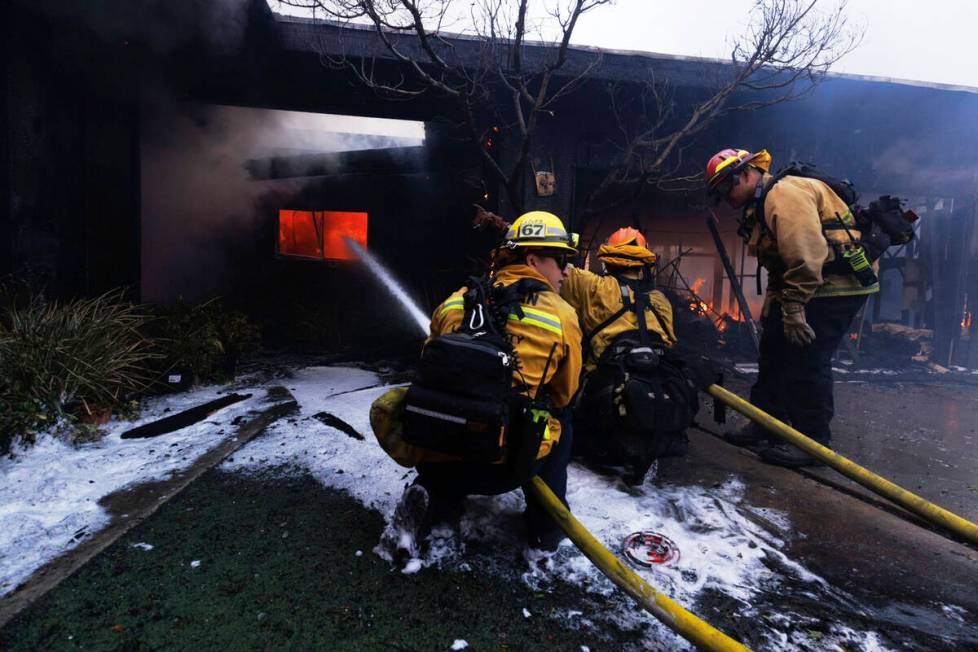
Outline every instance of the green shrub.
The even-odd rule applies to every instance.
[[[39,293],[20,299],[6,295],[0,312],[0,452],[5,452],[18,436],[30,444],[38,430],[48,427],[70,414],[71,405],[112,407],[123,401],[128,394],[144,389],[150,381],[149,362],[157,356],[150,341],[142,333],[148,318],[142,309],[125,301],[120,289],[95,298],[64,301],[48,301]]]
[[[194,382],[225,382],[233,380],[237,363],[241,355],[258,349],[260,331],[243,313],[225,308],[217,298],[200,304],[192,305],[181,300],[172,306],[160,311],[150,330],[163,356],[163,370],[177,370],[192,375]]]

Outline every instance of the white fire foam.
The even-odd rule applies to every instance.
[[[747,612],[784,577],[816,594],[829,590],[824,581],[784,554],[790,523],[782,512],[755,508],[744,501],[745,484],[734,475],[716,486],[680,486],[650,479],[639,488],[627,488],[617,478],[604,476],[573,463],[569,468],[568,499],[576,516],[598,539],[618,555],[623,538],[636,530],[651,530],[662,533],[680,546],[681,558],[675,566],[638,570],[651,584],[686,607],[695,610],[698,600],[709,591],[719,592]],[[396,466],[369,436],[369,408],[373,400],[389,388],[379,387],[335,395],[341,389],[369,386],[372,375],[360,370],[321,367],[298,370],[288,386],[300,403],[300,415],[292,421],[279,421],[222,465],[223,470],[250,473],[309,473],[324,485],[346,491],[367,506],[390,515],[405,486],[410,484],[416,472]],[[520,491],[494,497],[472,496],[467,499],[465,513],[457,524],[434,527],[422,552],[404,571],[415,572],[427,567],[440,567],[461,572],[489,572],[507,577],[514,571],[510,554],[484,555],[484,550],[519,550],[522,545],[520,516],[525,504]],[[534,564],[521,576],[524,583],[543,592],[557,579],[576,585],[605,603],[608,609],[588,619],[599,632],[609,620],[624,630],[648,632],[644,641],[653,649],[689,650],[689,645],[648,614],[640,610],[567,541],[545,564]],[[763,630],[772,643],[781,636],[786,650],[812,649],[812,640],[802,640],[807,633],[793,633],[793,620],[786,617],[783,622],[765,624]],[[311,416],[324,409],[337,415],[368,436],[368,441],[359,441],[337,433],[324,438],[322,425]],[[820,641],[860,641],[872,632],[846,629],[847,623],[837,623]],[[571,624],[581,624],[581,618],[573,618]]]

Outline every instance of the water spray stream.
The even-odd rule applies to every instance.
[[[346,244],[367,266],[370,271],[389,293],[401,304],[418,326],[423,336],[428,336],[430,329],[430,319],[408,295],[404,289],[378,260],[351,238],[345,237]]]

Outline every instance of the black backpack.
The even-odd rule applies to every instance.
[[[586,335],[587,348],[595,335],[629,311],[636,313],[638,329],[620,334],[610,343],[598,360],[596,369],[588,380],[577,409],[586,414],[583,420],[589,422],[599,431],[618,438],[635,437],[646,440],[642,447],[657,457],[656,448],[667,448],[667,437],[681,432],[692,424],[699,407],[697,392],[683,359],[669,351],[659,337],[649,332],[645,318],[645,308],[650,308],[659,320],[664,323],[652,304],[649,294],[651,284],[617,277],[621,289],[623,308]],[[633,303],[628,291],[631,286],[636,297]],[[662,445],[647,445],[652,438]]]
[[[911,211],[904,211],[900,200],[887,195],[881,196],[864,208],[858,204],[859,194],[848,179],[840,179],[824,173],[812,164],[794,161],[778,171],[766,185],[759,186],[755,201],[755,216],[762,229],[770,233],[764,213],[764,202],[771,189],[785,176],[794,176],[819,180],[827,185],[846,204],[855,220],[855,228],[862,235],[855,241],[865,249],[868,260],[872,262],[880,258],[889,247],[909,243],[915,236],[913,225],[918,217]],[[838,251],[835,260],[827,264],[829,273],[852,273]],[[823,224],[823,230],[844,229],[843,224]]]
[[[531,294],[550,289],[542,282],[526,279],[506,287],[474,278],[469,280],[464,298],[463,324],[458,331],[433,338],[423,348],[417,377],[407,391],[402,436],[405,442],[428,450],[455,456],[466,462],[506,464],[513,477],[520,481],[528,479],[549,421],[549,406],[539,390],[535,401],[523,393],[527,386],[514,386],[513,377],[519,368],[519,360],[505,328],[511,313],[522,319],[522,303],[528,301]]]

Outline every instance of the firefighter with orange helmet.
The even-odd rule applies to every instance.
[[[674,330],[672,306],[663,293],[652,288],[651,279],[657,256],[647,248],[647,239],[635,228],[624,227],[613,232],[600,247],[597,256],[604,266],[605,274],[598,274],[572,266],[561,290],[561,296],[577,311],[583,333],[591,337],[583,343],[587,354],[584,360],[586,374],[595,370],[598,360],[612,340],[621,333],[638,330],[638,317],[633,311],[627,311],[601,329],[596,328],[622,308],[622,279],[629,279],[624,286],[634,298],[634,287],[641,282],[648,286],[649,304],[646,308],[646,326],[666,349],[672,347],[678,342]]]
[[[411,387],[392,390],[376,401],[371,410],[371,426],[384,449],[397,463],[418,469],[417,479],[400,500],[382,542],[393,556],[417,553],[417,536],[431,522],[457,514],[466,495],[497,495],[519,488],[535,474],[566,504],[567,469],[572,441],[571,423],[563,414],[577,390],[581,369],[581,336],[576,313],[558,294],[567,273],[568,257],[577,253],[577,234],[569,233],[556,215],[536,210],[519,217],[508,229],[501,244],[493,251],[494,269],[489,279],[473,279],[435,308],[415,383]],[[532,496],[527,494],[525,518],[529,550],[553,551],[565,535]]]
[[[831,358],[854,318],[871,294],[879,291],[879,285],[864,258],[861,270],[847,263],[860,233],[856,228],[852,207],[839,194],[846,194],[842,184],[830,185],[831,178],[818,175],[811,166],[794,164],[774,176],[769,172],[773,157],[765,150],[724,149],[709,159],[706,169],[707,191],[714,199],[743,210],[739,232],[748,244],[748,250],[768,272],[768,283],[762,312],[758,378],[751,390],[751,402],[826,446],[831,446],[830,422],[834,413]],[[725,434],[728,441],[741,446],[758,447],[762,458],[771,463],[793,467],[819,464],[814,458],[790,446],[775,443],[759,426],[751,424],[741,430]]]
[[[627,481],[640,481],[655,459],[662,456],[684,454],[688,444],[683,413],[691,419],[695,411],[696,397],[685,378],[681,363],[671,352],[677,343],[671,304],[664,294],[654,288],[655,254],[649,250],[647,240],[636,228],[624,227],[617,230],[601,245],[597,256],[604,265],[604,275],[571,267],[561,289],[561,295],[577,312],[583,334],[585,375],[580,396],[575,405],[575,452],[594,462],[631,466]]]

